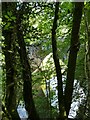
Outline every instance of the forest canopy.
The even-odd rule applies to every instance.
[[[0,87],[3,87],[0,90],[0,94],[2,101],[2,110],[0,114],[2,116],[2,120],[20,120],[21,118],[17,110],[20,105],[25,107],[24,108],[27,112],[28,120],[66,120],[71,119],[86,120],[90,120],[90,2],[2,2],[0,4],[2,7],[2,14],[0,20],[0,24],[2,28],[2,33],[0,33]],[[70,118],[71,111],[75,111],[71,104],[78,102],[78,108],[75,112],[75,116]]]

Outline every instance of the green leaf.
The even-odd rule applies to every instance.
[[[4,18],[9,19],[9,16],[7,15],[4,16],[6,17]]]
[[[7,23],[4,28],[6,30],[8,30],[11,24],[12,23],[8,22]]]
[[[16,20],[16,17],[14,16],[11,17],[12,20]]]

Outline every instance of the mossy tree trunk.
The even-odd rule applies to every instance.
[[[8,112],[11,117],[12,120],[20,120],[19,116],[17,112],[16,101],[16,76],[15,63],[16,65],[15,60],[15,36],[14,31],[15,33],[14,28],[14,24],[13,20],[11,24],[10,22],[5,16],[8,16],[7,13],[7,11],[9,15],[10,12],[12,12],[12,15],[15,11],[16,3],[11,3],[5,2],[7,3],[2,3],[2,18],[3,22],[4,22],[7,24],[3,27],[2,31],[3,29],[2,33],[5,39],[4,42],[5,48],[4,46],[5,61],[6,77],[6,93],[5,104]],[[10,25],[7,27],[5,26],[10,23]],[[13,11],[12,9],[13,7]]]
[[[87,7],[85,11],[85,16],[86,26],[87,36],[86,49],[86,73],[88,84],[88,88],[87,101],[87,106],[88,116],[88,120],[90,119],[90,9],[89,5],[90,7],[90,3],[87,3],[87,5],[88,9]]]

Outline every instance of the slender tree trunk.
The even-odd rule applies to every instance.
[[[22,9],[18,10],[17,13],[17,36],[19,47],[20,47],[19,52],[22,66],[23,70],[23,82],[24,80],[23,89],[23,95],[25,103],[26,111],[27,109],[29,117],[27,117],[31,120],[39,120],[39,117],[36,111],[36,109],[34,103],[32,92],[32,81],[31,70],[28,60],[26,49],[26,47],[23,35],[22,25],[23,11],[21,11],[25,8],[22,6]]]
[[[59,110],[59,114],[58,119],[63,120],[65,119],[64,113],[65,111],[64,107],[64,103],[63,100],[64,102],[63,95],[63,85],[62,80],[61,67],[59,61],[57,50],[56,34],[57,24],[58,16],[59,6],[59,2],[56,2],[55,9],[55,14],[52,30],[52,42],[53,56],[54,61],[55,65],[57,78],[58,88],[58,98]]]
[[[86,69],[88,84],[88,90],[87,101],[88,115],[88,120],[90,119],[90,8],[88,8],[85,12],[86,18],[85,22],[86,20],[86,25],[87,35],[88,41],[86,43]],[[88,7],[90,4],[90,3],[88,3]]]
[[[69,114],[69,112],[72,100],[73,86],[75,74],[76,63],[77,55],[79,48],[80,44],[79,39],[79,33],[80,25],[82,14],[83,4],[85,3],[81,2],[77,2],[76,1],[75,6],[73,17],[72,34],[71,32],[71,43],[69,56],[68,65],[67,78],[66,82],[65,95],[65,106],[67,117]]]
[[[8,27],[5,31],[5,28],[3,28],[3,32],[2,32],[4,37],[5,37],[4,43],[5,45],[4,51],[5,57],[5,62],[6,66],[5,64],[6,70],[6,97],[5,101],[6,103],[6,107],[8,112],[11,116],[11,119],[14,120],[20,120],[19,116],[17,112],[16,103],[16,83],[15,74],[16,76],[15,67],[15,59],[14,46],[15,42],[14,35],[14,31],[13,33],[14,28],[12,28],[12,29]],[[4,17],[5,14],[6,16],[8,10],[9,13],[11,9],[10,10],[10,6],[12,9],[12,5],[14,9],[15,8],[15,4],[9,3],[11,4],[6,3],[2,3],[2,9],[3,15],[2,13],[3,18],[3,22],[6,22],[6,24],[8,24],[6,20]],[[13,22],[12,24],[14,25]],[[14,12],[13,10],[12,12]]]

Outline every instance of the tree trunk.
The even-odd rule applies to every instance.
[[[90,119],[90,8],[87,8],[86,12],[85,10],[86,20],[86,25],[87,35],[88,41],[86,43],[86,69],[88,84],[88,90],[87,101],[88,115],[88,120]],[[90,3],[88,3],[88,7],[90,4]]]
[[[3,32],[2,32],[4,37],[5,37],[4,43],[5,45],[4,52],[5,56],[5,60],[6,74],[6,99],[5,97],[6,107],[8,112],[11,116],[11,119],[14,120],[20,120],[19,116],[17,112],[16,103],[16,81],[15,74],[16,76],[15,67],[15,57],[14,46],[15,42],[14,33],[14,28],[12,28],[12,29],[8,27],[7,29],[3,28]],[[2,11],[3,15],[2,13],[3,23],[4,21],[7,25],[8,23],[9,22],[5,19],[5,15],[7,15],[7,11],[10,12],[13,5],[13,11],[11,12],[14,12],[15,8],[15,4],[9,3],[11,4],[6,3],[2,3]],[[12,23],[13,25],[12,26],[15,24],[13,23]]]
[[[63,100],[64,102],[63,97],[63,85],[62,80],[61,67],[59,61],[57,50],[56,34],[57,24],[58,16],[59,6],[59,2],[57,2],[55,8],[55,14],[52,30],[52,42],[53,56],[54,61],[55,65],[57,78],[58,88],[58,98],[59,110],[59,114],[58,119],[63,120],[65,119],[64,112],[65,112],[64,105]]]
[[[31,120],[39,120],[39,117],[36,111],[36,109],[34,103],[32,92],[32,81],[31,70],[28,60],[26,49],[26,47],[23,35],[22,25],[23,11],[21,11],[25,8],[22,6],[22,8],[17,11],[17,23],[16,21],[17,27],[17,36],[19,47],[20,47],[19,52],[22,66],[23,70],[22,69],[23,73],[23,82],[24,80],[23,89],[23,95],[25,103],[25,107],[28,112],[29,117],[27,117]]]
[[[77,55],[79,48],[80,44],[79,39],[79,33],[80,25],[82,14],[83,5],[84,3],[82,2],[78,3],[80,2],[76,2],[75,5],[75,7],[73,17],[73,23],[72,27],[71,40],[70,50],[68,64],[67,78],[66,82],[65,95],[65,106],[67,117],[69,114],[69,112],[72,100],[73,86],[75,74],[76,63]]]

